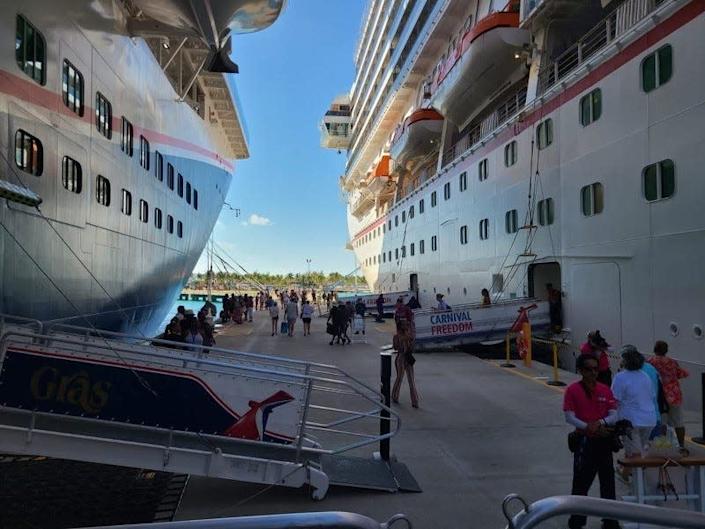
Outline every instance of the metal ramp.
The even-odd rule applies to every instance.
[[[383,404],[378,392],[334,366],[222,349],[180,344],[70,326],[50,325],[0,315],[0,452],[58,458],[290,487],[311,486],[313,499],[323,499],[330,484],[398,491],[393,466],[404,477],[405,466],[365,456],[368,448],[397,434],[400,424],[399,416]],[[366,481],[355,472],[350,457],[376,469],[370,476],[386,474],[382,488],[378,477]],[[387,420],[390,433],[380,433],[380,420]]]

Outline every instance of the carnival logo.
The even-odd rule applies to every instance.
[[[98,414],[108,401],[111,383],[107,381],[91,381],[86,370],[63,376],[58,369],[46,366],[34,372],[30,383],[31,393],[34,399],[41,401],[53,401],[57,403],[67,403],[81,408],[86,414]]]

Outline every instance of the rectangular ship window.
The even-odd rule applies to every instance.
[[[40,85],[44,85],[46,80],[46,43],[43,36],[26,18],[21,15],[17,15],[16,20],[16,30],[15,53],[16,61],[20,69],[27,75]]]
[[[62,184],[65,189],[74,193],[80,193],[82,188],[82,169],[80,163],[73,159],[65,155],[62,160]]]
[[[111,139],[112,135],[112,106],[108,99],[104,95],[99,92],[96,92],[95,113],[95,125],[98,132],[108,139]]]
[[[140,164],[145,170],[149,171],[150,167],[150,147],[149,143],[145,137],[141,135],[140,138]]]
[[[68,60],[64,59],[63,63],[62,84],[62,98],[65,106],[78,115],[83,117],[84,111],[84,79],[82,74]]]
[[[122,193],[121,212],[125,215],[130,216],[132,211],[132,197],[130,192],[126,189],[122,189]]]
[[[96,180],[96,199],[98,203],[109,208],[110,204],[110,196],[111,194],[110,183],[108,179],[101,175],[97,175]]]
[[[18,129],[15,135],[15,162],[17,167],[21,170],[35,176],[40,176],[43,171],[43,146],[39,139],[22,129]]]

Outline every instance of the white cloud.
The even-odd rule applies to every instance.
[[[267,226],[272,224],[271,220],[268,218],[254,213],[249,216],[248,223],[252,225],[263,226]]]

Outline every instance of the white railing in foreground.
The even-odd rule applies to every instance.
[[[502,506],[504,514],[508,521],[507,529],[532,529],[547,520],[564,515],[578,515],[591,516],[622,521],[650,524],[672,528],[701,529],[705,526],[705,514],[686,510],[665,508],[639,504],[581,496],[554,496],[537,501],[529,505],[518,495],[513,494],[506,497]],[[512,517],[508,512],[508,505],[515,500],[523,504],[524,509]]]

